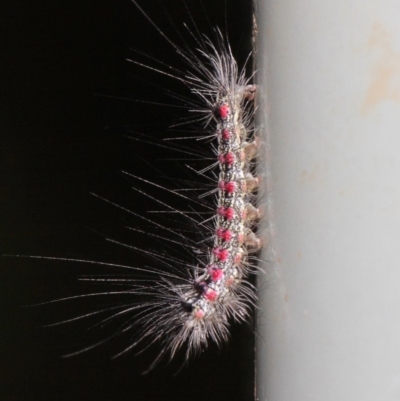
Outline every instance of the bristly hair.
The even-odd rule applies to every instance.
[[[135,186],[135,191],[161,205],[185,223],[185,230],[172,229],[140,215],[102,197],[95,195],[110,204],[145,221],[157,230],[155,234],[144,233],[181,251],[182,258],[165,250],[145,250],[113,240],[110,241],[144,255],[157,263],[159,268],[124,266],[86,260],[58,259],[123,268],[135,272],[131,277],[93,275],[82,277],[83,281],[103,284],[116,289],[60,299],[79,299],[87,297],[121,295],[130,297],[128,301],[57,323],[61,324],[103,314],[107,315],[95,325],[103,327],[113,322],[121,322],[117,333],[100,342],[70,355],[86,351],[124,333],[131,333],[131,341],[116,357],[134,348],[140,352],[157,343],[160,348],[159,355],[149,368],[152,369],[163,356],[173,358],[181,348],[185,348],[185,361],[198,354],[212,342],[219,345],[228,340],[231,322],[247,320],[256,300],[255,290],[247,276],[256,270],[257,258],[250,256],[261,248],[263,242],[252,232],[261,214],[255,204],[259,178],[253,176],[258,146],[253,120],[255,110],[252,102],[257,86],[250,84],[254,76],[246,77],[246,65],[251,56],[249,55],[243,67],[239,69],[226,36],[216,27],[213,38],[200,34],[197,29],[185,28],[196,44],[194,49],[179,47],[162,31],[136,2],[132,0],[134,4],[185,63],[188,69],[181,73],[155,67],[134,60],[130,62],[181,82],[189,88],[193,98],[183,102],[191,116],[174,126],[196,126],[194,135],[184,138],[210,142],[209,151],[212,164],[199,171],[188,167],[200,176],[208,178],[212,185],[205,193],[196,197],[184,194],[183,189],[175,190],[125,172],[126,177],[164,191],[170,196],[178,197],[189,205],[192,211],[178,210]],[[196,151],[194,144],[182,152],[188,154]],[[204,220],[203,211],[211,216]],[[212,200],[206,202],[207,195]]]

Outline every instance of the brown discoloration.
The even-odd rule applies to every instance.
[[[368,51],[376,53],[378,58],[372,70],[370,82],[368,86],[363,104],[361,110],[362,114],[365,115],[372,111],[383,101],[388,100],[396,103],[400,102],[400,53],[394,51],[391,36],[378,21],[373,27],[371,35],[367,44]]]
[[[309,170],[302,170],[301,175],[301,182],[305,184],[306,183],[312,182],[317,180],[319,176],[320,170],[320,166],[317,164],[315,164],[312,169],[313,170],[307,171]]]

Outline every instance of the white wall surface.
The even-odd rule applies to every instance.
[[[266,135],[267,145],[263,152],[268,164],[269,243],[263,254],[267,274],[260,276],[260,308],[258,316],[257,400],[264,401],[400,401],[400,0],[258,0],[256,17],[259,32],[257,43],[260,133]]]

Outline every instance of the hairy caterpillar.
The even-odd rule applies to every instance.
[[[245,278],[252,269],[247,253],[260,247],[260,242],[251,229],[260,212],[251,203],[251,192],[257,185],[257,179],[251,175],[251,165],[257,149],[257,142],[252,140],[254,129],[252,125],[253,108],[250,102],[254,89],[243,73],[239,73],[225,36],[217,30],[212,40],[196,33],[197,48],[189,51],[175,48],[181,56],[186,57],[190,68],[199,64],[199,69],[179,75],[169,74],[173,78],[187,84],[197,98],[187,107],[191,113],[189,120],[180,126],[193,128],[195,121],[198,127],[194,139],[200,137],[209,142],[210,151],[214,146],[214,160],[212,168],[198,170],[199,175],[210,174],[212,186],[208,197],[184,196],[191,205],[191,211],[169,210],[187,221],[192,231],[198,227],[201,232],[187,235],[169,230],[160,224],[157,228],[162,231],[158,238],[173,243],[191,253],[192,264],[150,249],[146,254],[158,262],[161,267],[150,268],[125,266],[147,277],[140,279],[134,271],[133,278],[88,277],[83,280],[111,285],[115,284],[124,285],[127,289],[115,292],[118,296],[124,293],[133,298],[132,303],[127,302],[103,311],[112,313],[100,323],[102,324],[128,316],[126,322],[122,324],[120,332],[132,331],[135,339],[123,352],[141,343],[142,348],[154,342],[161,343],[160,357],[169,351],[173,355],[183,344],[187,345],[187,358],[205,347],[210,340],[219,343],[227,339],[230,319],[241,320],[245,319],[254,300],[254,290]],[[206,209],[214,215],[207,222],[200,213]],[[165,189],[166,193],[176,196],[181,192]],[[127,172],[127,177],[141,181],[133,174]],[[114,291],[110,290],[102,293],[107,296],[113,295]],[[200,235],[202,243],[192,238]],[[102,310],[96,310],[92,315],[99,315]],[[172,238],[167,238],[166,233],[170,233]],[[168,205],[168,200],[160,204]],[[196,211],[196,206],[202,209]]]

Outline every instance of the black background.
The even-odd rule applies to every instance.
[[[182,86],[175,81],[133,65],[125,60],[141,57],[129,48],[139,49],[179,69],[185,68],[175,53],[129,0],[16,1],[2,2],[0,12],[0,139],[1,174],[0,179],[0,252],[4,254],[49,256],[98,260],[137,266],[142,264],[141,256],[103,240],[107,236],[145,248],[150,240],[119,229],[127,222],[126,214],[91,196],[92,192],[114,200],[140,214],[149,209],[145,201],[130,190],[130,184],[119,171],[125,170],[150,179],[155,172],[147,163],[161,169],[166,176],[178,176],[181,168],[174,163],[162,163],[159,158],[168,156],[168,150],[128,139],[131,131],[162,138],[171,119],[185,111],[137,102],[143,100],[177,103],[165,95],[165,88],[179,94]],[[32,304],[69,296],[81,291],[76,279],[82,273],[93,273],[93,268],[78,263],[2,257],[0,261],[1,332],[0,347],[0,400],[171,400],[244,401],[253,399],[253,337],[251,325],[234,326],[231,341],[220,350],[210,349],[175,376],[180,364],[164,364],[145,376],[141,374],[152,361],[151,353],[137,356],[133,353],[111,360],[112,352],[105,346],[66,360],[60,356],[93,343],[91,331],[85,330],[85,322],[48,328],[42,326],[79,314],[79,303],[25,307]],[[242,62],[251,48],[251,1],[227,0],[227,9],[223,0],[188,0],[186,4],[199,30],[209,34],[216,23],[225,32],[225,14],[233,52]],[[188,37],[182,22],[190,22],[188,11],[180,0],[139,2],[167,35],[181,45],[177,31]]]

